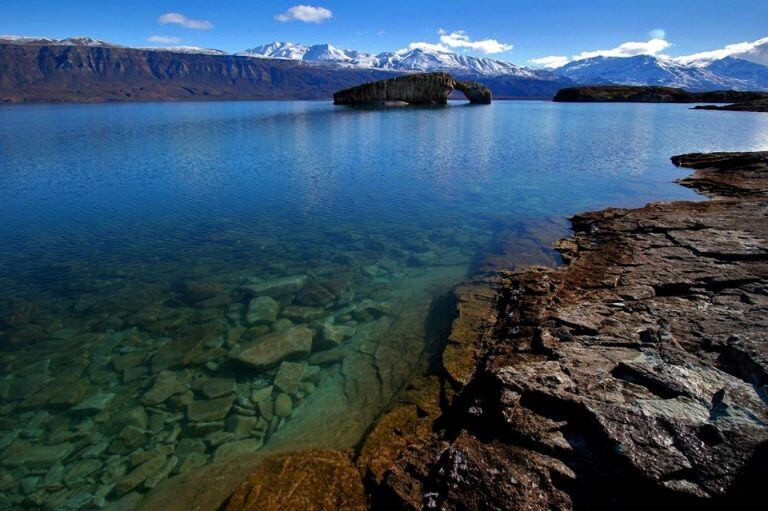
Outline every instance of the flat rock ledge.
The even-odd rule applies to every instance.
[[[449,74],[442,72],[434,73],[418,73],[364,84],[334,93],[334,104],[351,106],[356,105],[374,105],[395,102],[402,102],[414,105],[439,105],[446,104],[450,93],[455,90],[462,91],[471,104],[491,104],[491,90],[477,82],[458,81]]]
[[[573,217],[574,236],[557,243],[566,265],[510,270],[504,253],[488,260],[483,273],[456,288],[457,315],[438,369],[420,371],[373,427],[356,455],[330,451],[305,451],[268,460],[224,504],[228,511],[255,509],[359,509],[530,510],[701,509],[752,508],[762,497],[768,474],[768,171],[768,152],[695,154],[673,157],[674,163],[697,171],[679,182],[711,197],[703,202],[654,203],[640,209],[609,209]]]

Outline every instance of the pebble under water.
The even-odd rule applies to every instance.
[[[93,509],[119,504],[122,509],[139,508],[142,496],[168,479],[216,463],[288,449],[311,447],[352,448],[418,367],[426,348],[451,320],[449,291],[502,245],[513,252],[512,264],[558,263],[550,243],[567,233],[567,215],[583,210],[696,197],[671,181],[684,174],[667,163],[670,155],[683,152],[768,149],[768,121],[756,114],[691,111],[688,105],[589,105],[499,101],[491,106],[365,110],[338,108],[323,102],[236,103],[19,106],[0,107],[0,446],[0,509]]]

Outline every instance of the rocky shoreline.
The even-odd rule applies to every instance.
[[[574,236],[557,244],[566,264],[557,268],[535,266],[519,271],[505,270],[503,254],[489,261],[483,273],[457,288],[457,316],[440,364],[421,372],[377,422],[356,454],[318,451],[292,453],[263,466],[230,497],[226,509],[380,509],[638,509],[650,506],[696,506],[707,510],[754,500],[768,474],[768,347],[768,227],[764,221],[768,203],[768,152],[695,154],[673,157],[674,164],[696,170],[680,183],[710,197],[702,202],[653,203],[638,209],[609,209],[573,217]],[[311,490],[296,480],[309,480],[309,473],[323,475],[311,478]]]

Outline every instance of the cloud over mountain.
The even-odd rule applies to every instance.
[[[768,37],[764,37],[755,41],[730,44],[720,49],[695,53],[690,55],[678,57],[675,60],[683,64],[705,63],[729,57],[734,57],[764,65],[768,65]]]

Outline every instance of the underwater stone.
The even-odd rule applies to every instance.
[[[28,446],[16,452],[6,453],[2,462],[2,466],[13,467],[22,466],[32,469],[46,469],[54,463],[67,457],[74,449],[75,445],[71,443],[64,443],[56,445],[42,445]]]
[[[256,425],[259,420],[254,416],[232,415],[226,419],[226,430],[234,435],[235,438],[239,438],[247,436]]]
[[[207,456],[201,453],[193,452],[180,457],[174,469],[174,473],[181,474],[185,473],[200,467],[206,464],[208,460]]]
[[[346,347],[342,345],[335,348],[314,353],[309,357],[308,362],[314,365],[328,365],[337,363],[344,359],[347,355],[348,351]]]
[[[112,365],[114,369],[121,372],[127,369],[139,366],[147,357],[147,353],[143,351],[137,351],[117,356],[112,361]]]
[[[152,406],[158,405],[162,403],[173,395],[180,394],[186,391],[188,387],[186,382],[179,378],[178,374],[172,371],[163,370],[159,372],[153,386],[141,399],[142,403]]]
[[[215,448],[224,443],[231,442],[234,438],[234,434],[230,432],[220,431],[215,431],[205,436],[205,441],[207,445],[211,448]]]
[[[292,412],[293,407],[293,403],[289,395],[284,393],[279,393],[276,398],[274,405],[274,412],[276,416],[282,418],[290,416]]]
[[[335,300],[334,294],[318,282],[314,280],[310,280],[296,297],[296,302],[301,305],[316,307],[324,307]]]
[[[51,467],[46,474],[40,486],[44,490],[53,491],[60,490],[63,486],[62,481],[64,473],[64,465],[60,462],[56,462]]]
[[[146,429],[149,419],[145,409],[141,406],[136,406],[134,407],[116,414],[114,418],[111,422],[116,425],[131,425],[141,429]]]
[[[257,406],[262,417],[267,420],[271,420],[274,416],[274,402],[270,399],[265,399],[265,400],[258,402]]]
[[[221,398],[208,400],[196,400],[188,404],[187,409],[187,419],[193,422],[204,422],[217,421],[223,419],[227,414],[231,408],[234,401],[233,395]]]
[[[122,496],[135,488],[157,472],[165,465],[167,456],[158,456],[147,461],[136,468],[118,482],[115,487],[115,495]]]
[[[282,313],[283,317],[284,317],[295,322],[300,322],[307,323],[320,318],[324,316],[327,312],[323,309],[314,307],[298,306],[292,305],[285,308]]]
[[[269,296],[274,298],[297,293],[305,284],[307,280],[307,275],[296,275],[292,276],[280,278],[266,282],[255,284],[250,284],[242,286],[243,290],[256,296]]]
[[[307,363],[282,362],[275,377],[274,384],[277,389],[289,394],[295,393],[305,373],[307,368]]]
[[[148,489],[152,489],[169,476],[172,472],[178,462],[178,458],[172,455],[166,462],[164,466],[156,473],[150,477],[145,480],[143,486]]]
[[[246,315],[246,322],[248,325],[267,324],[274,322],[278,315],[280,308],[278,302],[269,296],[261,296],[251,300],[248,311]]]
[[[214,456],[214,460],[217,462],[234,458],[234,457],[251,454],[259,450],[263,445],[263,439],[245,439],[223,444],[216,449]]]
[[[204,436],[214,431],[223,430],[225,426],[223,420],[219,421],[203,422],[192,422],[187,425],[187,430],[188,434],[199,437]]]
[[[234,379],[230,378],[219,378],[210,380],[203,385],[202,392],[207,398],[211,399],[234,393],[236,389],[236,383]]]
[[[96,414],[102,411],[115,399],[115,393],[102,393],[90,396],[71,409],[72,412],[76,414]]]
[[[120,433],[119,437],[127,448],[134,448],[144,444],[149,435],[148,431],[129,425],[124,428]]]
[[[189,282],[185,284],[184,289],[185,298],[190,302],[194,303],[215,297],[215,296],[221,294],[224,288],[222,284],[217,282]]]
[[[272,393],[273,388],[272,386],[269,386],[254,390],[253,390],[250,398],[253,403],[258,403],[265,400],[270,398]]]
[[[290,320],[286,318],[280,318],[272,324],[271,328],[273,332],[279,332],[284,331],[294,326],[294,323]]]
[[[266,335],[230,352],[230,358],[238,362],[258,370],[264,370],[275,366],[284,359],[304,357],[308,356],[311,349],[314,332],[306,327],[294,327],[287,330]]]
[[[75,484],[84,480],[102,467],[102,463],[100,460],[92,459],[87,459],[72,465],[68,465],[63,480],[69,488]]]

